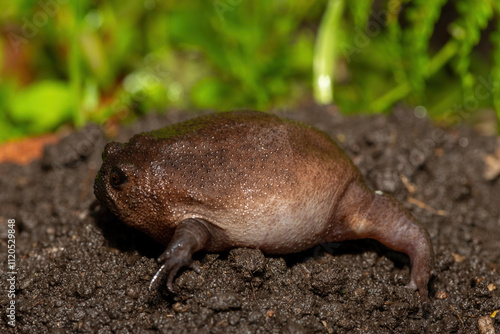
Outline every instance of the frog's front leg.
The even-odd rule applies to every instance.
[[[211,236],[207,222],[200,219],[193,218],[189,218],[182,221],[176,228],[172,238],[166,249],[157,260],[162,265],[151,281],[149,288],[150,291],[156,291],[166,276],[167,278],[167,287],[170,292],[173,292],[173,280],[176,274],[182,267],[189,266],[199,273],[199,267],[193,263],[192,256],[196,251],[203,249],[205,245],[209,242]]]

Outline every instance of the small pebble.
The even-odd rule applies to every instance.
[[[186,312],[189,308],[189,306],[178,302],[173,305],[174,312],[175,310],[178,313],[182,313]]]
[[[442,291],[438,291],[435,296],[436,296],[437,299],[442,300],[447,298],[446,292]]]
[[[482,334],[495,334],[495,329],[493,325],[493,318],[489,316],[483,316],[478,318],[478,325],[479,333]]]
[[[126,295],[131,298],[135,299],[139,298],[139,295],[137,291],[132,288],[128,288],[126,292]]]
[[[240,296],[234,293],[217,293],[207,300],[207,306],[213,310],[218,311],[227,311],[231,309],[237,309],[241,307],[241,301]]]

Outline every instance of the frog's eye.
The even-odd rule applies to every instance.
[[[110,184],[114,187],[112,188],[118,189],[123,183],[127,181],[127,177],[122,170],[115,168],[113,168],[110,174],[109,181],[110,179]]]

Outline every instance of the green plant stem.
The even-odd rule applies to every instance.
[[[425,74],[425,79],[433,75],[445,65],[458,51],[459,45],[455,40],[451,40],[445,44],[439,51],[430,61],[427,66]]]
[[[409,82],[405,82],[397,86],[387,93],[383,95],[383,96],[376,100],[371,104],[370,109],[376,111],[385,110],[397,101],[400,100],[409,94],[411,90],[411,86]]]
[[[458,45],[455,40],[451,40],[441,48],[437,54],[430,60],[424,73],[424,78],[426,79],[432,76],[446,64],[458,51]],[[371,104],[370,109],[376,111],[385,110],[399,100],[400,100],[406,96],[411,92],[412,88],[411,84],[408,82],[404,82],[382,96]]]
[[[493,57],[493,68],[491,72],[493,83],[500,82],[500,23],[497,19],[496,25],[496,29],[492,36],[492,41],[494,46]],[[500,90],[493,86],[493,106],[496,112],[497,118],[497,134],[500,135]],[[494,2],[494,9],[497,16],[500,15],[500,5],[498,2]]]
[[[324,104],[331,104],[333,101],[333,81],[336,63],[336,54],[340,31],[339,26],[344,4],[344,0],[330,0],[327,8],[319,28],[315,49],[313,64],[313,83],[314,97],[317,103]]]
[[[83,17],[82,1],[73,1],[71,3],[74,13],[74,19],[75,19],[72,32],[70,35],[71,40],[70,43],[71,44],[68,66],[69,64],[69,69],[70,85],[74,98],[73,121],[76,127],[82,127],[86,121],[83,113],[82,96],[82,86],[81,63],[81,51],[80,47],[81,29]]]
[[[461,98],[462,92],[462,87],[459,85],[450,85],[447,87],[443,87],[444,91],[437,103],[434,104],[429,112],[432,115],[434,115],[443,122],[447,122],[447,119],[454,118],[451,113],[458,111],[450,108],[453,104]],[[453,124],[453,122],[449,122],[449,126]]]

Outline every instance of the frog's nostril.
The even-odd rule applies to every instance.
[[[116,142],[109,142],[105,147],[102,156],[103,162],[108,155],[112,155],[119,151],[123,148],[123,144]]]

